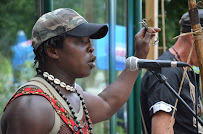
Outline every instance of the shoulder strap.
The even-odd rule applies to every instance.
[[[60,119],[62,119],[69,127],[73,132],[76,132],[75,127],[77,125],[74,121],[74,120],[69,111],[70,111],[67,104],[65,102],[62,98],[56,91],[48,82],[43,79],[39,77],[35,77],[30,81],[21,86],[18,91],[14,96],[9,102],[22,95],[28,94],[41,95],[48,99],[54,109],[55,113],[55,124],[60,124]],[[81,105],[78,115],[82,117],[78,117],[78,119],[83,117],[84,113],[83,112],[82,103],[80,100],[80,107]],[[52,133],[56,133],[58,132],[57,129],[59,130],[60,129],[60,125],[58,126],[53,126],[53,128],[51,131]],[[25,88],[26,86],[30,86],[32,85],[38,87],[35,89],[28,87],[30,88]],[[88,126],[84,126],[83,129],[84,129]],[[58,117],[59,115],[61,117]],[[58,116],[56,116],[57,114]],[[77,132],[78,133],[79,131]]]
[[[53,97],[54,96],[62,105],[70,114],[71,112],[69,109],[67,104],[62,98],[56,91],[47,81],[42,78],[38,77],[34,77],[31,81],[32,82],[34,82],[36,86],[41,87],[43,86],[45,88],[42,88],[44,91],[45,92],[49,94],[49,95]],[[78,113],[76,113],[76,116],[78,120],[81,120],[83,116],[83,112],[82,103],[80,100],[80,109]],[[51,94],[52,92],[52,96]]]
[[[57,134],[59,132],[60,128],[60,120],[61,120],[59,116],[54,109],[55,116],[55,120],[54,125],[50,133],[48,134]]]
[[[20,89],[26,86],[34,85],[35,86],[39,87],[41,89],[51,97],[53,97],[53,96],[48,90],[49,87],[51,90],[52,87],[47,85],[43,85],[43,83],[38,83],[40,82],[34,81],[32,78],[32,80],[26,83],[19,88]],[[59,115],[57,114],[55,110],[54,109],[54,114],[55,118],[54,125],[52,129],[49,134],[57,134],[59,132],[60,128],[60,120],[61,120]],[[33,78],[39,80],[41,79],[38,78]]]
[[[45,80],[39,77],[35,77],[28,83],[26,84],[30,85],[34,85],[40,88],[51,97],[52,98],[50,98],[52,102],[51,103],[54,108],[56,112],[57,116],[55,114],[55,124],[60,124],[60,119],[62,119],[69,127],[74,133],[75,131],[74,127],[78,125],[74,122],[74,120],[69,111],[70,111],[67,104],[66,103],[62,98],[50,84]],[[83,113],[82,102],[80,102],[80,107],[81,105],[78,115],[78,119],[83,117]],[[54,129],[53,127],[52,132],[56,134],[56,132],[54,131],[58,130],[58,127],[60,130],[60,126],[54,126]],[[59,118],[57,117],[60,116]]]

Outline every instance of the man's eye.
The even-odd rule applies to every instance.
[[[81,40],[79,40],[78,43],[83,43],[83,41]]]

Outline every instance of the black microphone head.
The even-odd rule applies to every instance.
[[[137,64],[138,58],[133,56],[129,57],[126,59],[126,68],[131,71],[135,71],[138,70],[138,65]]]

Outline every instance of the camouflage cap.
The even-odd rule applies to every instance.
[[[183,14],[179,22],[179,23],[181,27],[181,32],[186,33],[187,32],[191,32],[191,26],[189,14],[188,12],[187,12]],[[202,27],[203,25],[203,9],[198,9],[199,16],[200,18],[200,23]]]
[[[49,12],[43,15],[38,19],[33,28],[32,33],[32,45],[35,50],[45,41],[53,37],[66,33],[71,36],[82,37],[89,37],[93,39],[98,39],[102,38],[107,34],[108,30],[108,29],[107,25],[101,24],[89,23],[81,16],[75,11],[73,9],[65,8],[61,8],[50,12]]]

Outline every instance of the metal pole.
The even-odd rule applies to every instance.
[[[127,7],[128,5],[127,10],[127,57],[134,55],[134,30],[133,26],[134,22],[134,0],[128,0]],[[127,103],[128,117],[128,134],[134,134],[135,132],[135,126],[134,128],[135,121],[134,114],[135,116],[134,111],[134,89],[133,89],[131,94],[129,98]]]
[[[46,13],[52,11],[53,11],[53,0],[44,0],[44,13]]]
[[[134,102],[134,108],[136,109],[134,109],[136,113],[135,114],[135,122],[134,126],[136,129],[135,128],[135,133],[133,134],[141,134],[142,130],[141,118],[140,109],[140,97],[141,81],[141,75],[142,71],[140,71],[140,72],[135,83],[134,89],[135,87],[134,94],[135,92],[134,96],[135,96],[134,100],[135,104]],[[135,9],[134,13],[135,17],[135,21],[134,26],[135,24],[135,33],[136,33],[140,31],[142,27],[139,23],[140,21],[141,23],[142,17],[142,0],[135,0],[134,6],[135,8],[133,9]]]
[[[140,96],[141,78],[141,70],[140,72],[135,83],[134,88],[128,101],[128,133],[131,134],[140,134],[142,131],[141,123],[140,106]],[[142,1],[140,0],[128,0],[128,19],[127,36],[128,42],[127,49],[127,53],[128,57],[134,55],[134,34],[138,32],[139,32],[142,27],[139,23],[142,19]]]
[[[39,10],[38,14],[39,12],[38,17],[39,17],[43,15],[44,13],[44,1],[42,0],[38,0],[39,5],[38,8],[39,6],[38,12]]]
[[[38,12],[38,17],[39,17],[48,12],[53,11],[53,0],[38,0],[38,9],[39,7]]]
[[[116,60],[115,55],[116,57],[115,50],[115,34],[116,18],[116,0],[109,0],[109,84],[113,83],[113,82],[116,78],[116,71],[115,58]],[[110,120],[110,134],[116,134],[117,122],[117,116],[115,113],[112,118]]]

